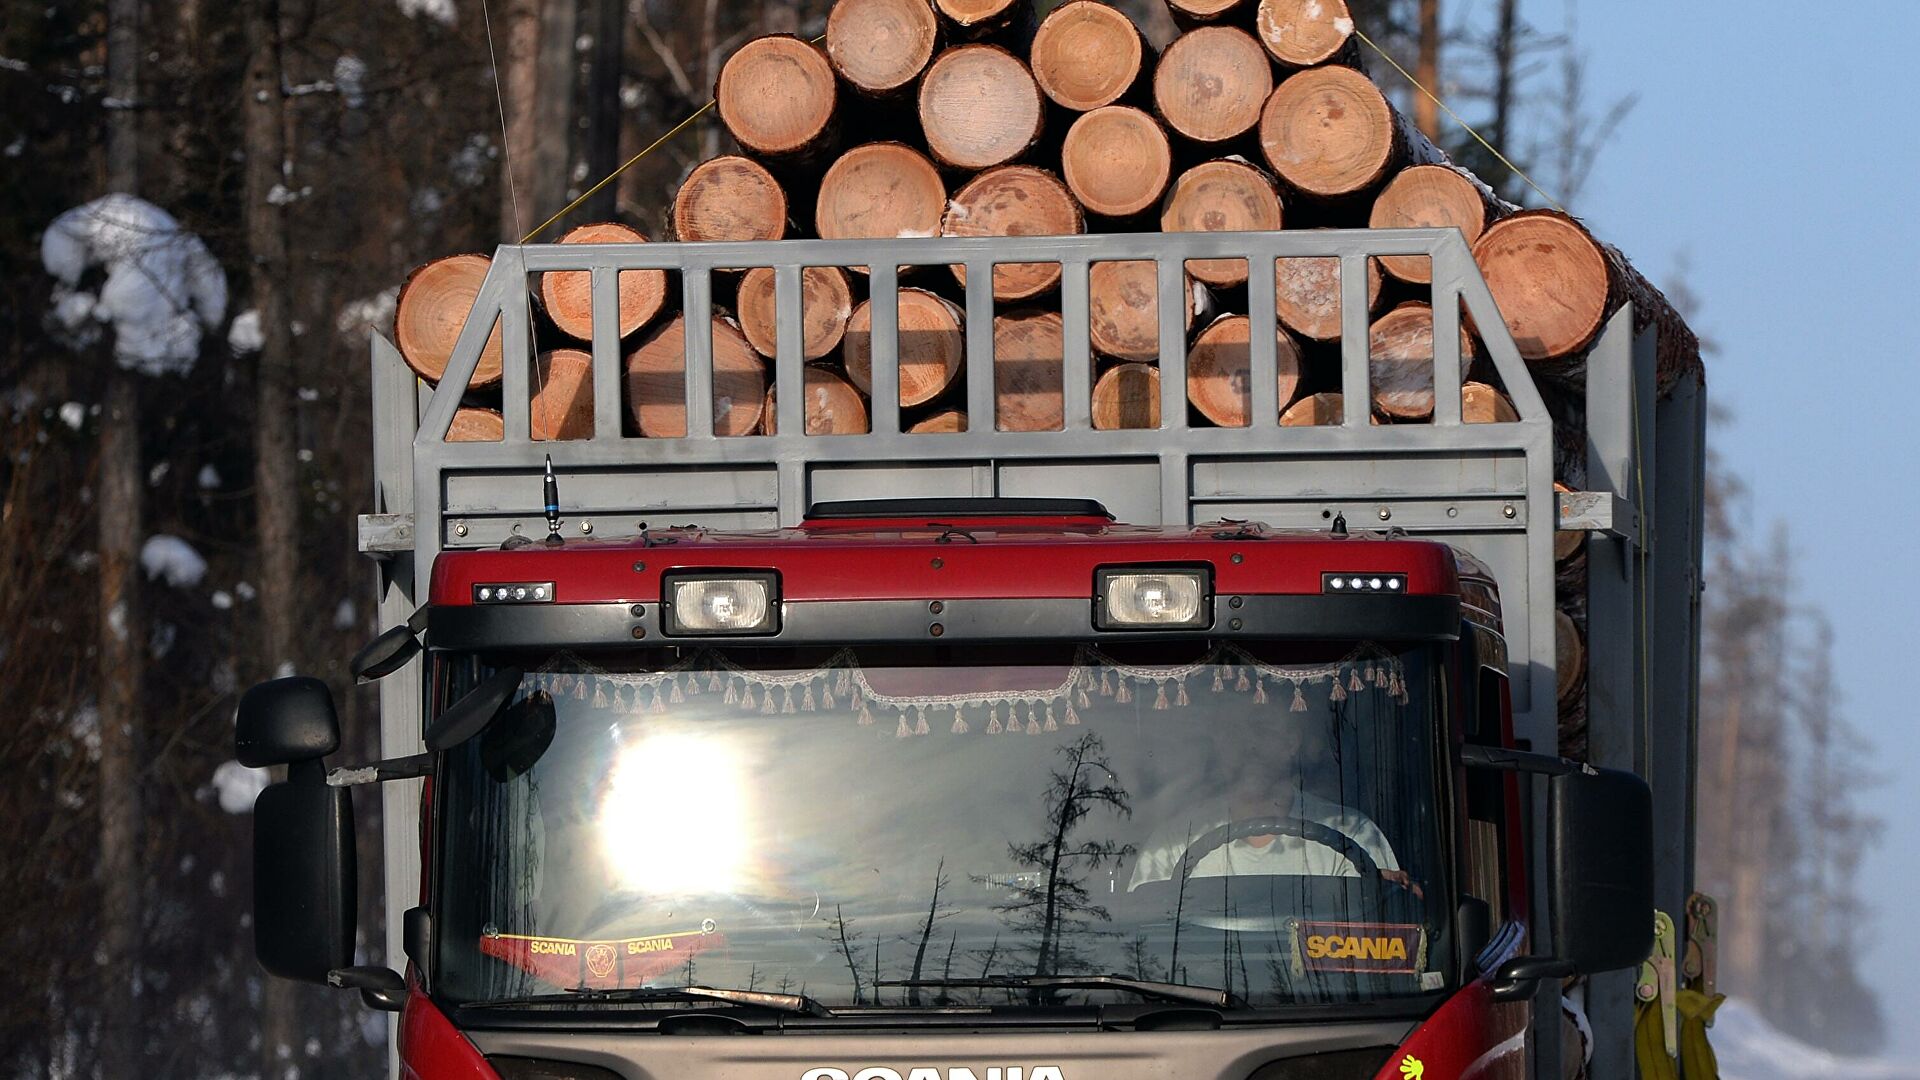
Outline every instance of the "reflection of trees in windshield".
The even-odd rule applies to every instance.
[[[917,983],[921,979],[926,951],[936,925],[955,914],[950,903],[943,903],[942,892],[951,883],[944,871],[945,859],[943,855],[939,860],[934,873],[931,896],[926,918],[920,933],[911,972],[910,980]],[[920,1005],[920,986],[909,987],[908,1004]],[[951,951],[950,947],[948,965],[951,961]]]
[[[1034,974],[1046,975],[1076,968],[1082,959],[1073,950],[1072,939],[1111,919],[1106,908],[1094,902],[1084,883],[1085,874],[1131,854],[1134,846],[1107,839],[1075,840],[1074,832],[1097,810],[1104,809],[1123,819],[1132,816],[1130,797],[1113,772],[1101,737],[1090,732],[1054,749],[1063,759],[1062,767],[1051,772],[1043,797],[1048,835],[1037,842],[1008,844],[1009,860],[1043,877],[1036,885],[1017,879],[1009,885],[1013,896],[994,905],[1012,930],[1035,938]]]

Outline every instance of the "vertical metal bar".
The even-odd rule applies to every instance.
[[[1253,427],[1271,427],[1276,426],[1281,403],[1278,398],[1276,280],[1276,260],[1271,249],[1263,246],[1249,261],[1248,300],[1250,344],[1249,349],[1249,424]]]
[[[1186,287],[1184,259],[1177,254],[1163,254],[1157,261],[1157,292],[1161,428],[1179,430],[1187,428],[1187,379],[1186,374],[1187,328],[1186,317],[1190,301]],[[1180,494],[1181,520],[1185,517],[1184,482]],[[1183,460],[1179,468],[1183,478],[1185,467]]]
[[[457,338],[439,386],[447,392],[433,391],[423,411],[415,442],[425,439],[443,440],[462,396],[469,386],[487,342],[498,324],[504,339],[508,326],[500,321],[503,308],[511,301],[524,312],[526,283],[523,263],[518,257],[518,247],[500,246]],[[509,337],[504,342],[504,356],[509,359],[515,355],[516,343]],[[523,337],[517,344],[524,376],[526,343]],[[525,412],[522,408],[522,441],[525,441]]]
[[[1191,504],[1189,496],[1190,478],[1187,453],[1170,447],[1160,453],[1160,493],[1161,515],[1160,526],[1184,527],[1190,524]]]
[[[1442,426],[1459,425],[1462,421],[1461,385],[1463,376],[1460,349],[1460,300],[1456,291],[1441,288],[1436,283],[1431,294],[1433,319],[1433,386],[1435,395],[1433,423]]]
[[[783,265],[774,268],[776,295],[776,328],[777,340],[774,376],[776,392],[776,426],[780,437],[797,439],[805,437],[804,332],[803,302],[804,292],[802,268],[796,265]],[[786,477],[784,473],[781,478],[784,490]]]
[[[1062,259],[1061,299],[1064,340],[1063,347],[1063,401],[1064,429],[1068,431],[1086,431],[1091,429],[1091,394],[1093,363],[1090,346],[1088,279],[1090,264],[1082,259]]]
[[[508,444],[524,444],[531,441],[530,420],[530,384],[534,360],[525,268],[519,247],[501,247],[499,251],[513,276],[500,310],[500,329],[503,348],[502,402],[505,432],[503,441]]]
[[[871,432],[893,434],[900,431],[899,404],[898,266],[889,262],[869,266],[869,309],[871,316],[870,334]]]
[[[621,369],[619,299],[619,271],[611,266],[595,266],[592,272],[592,382],[594,409],[593,436],[595,440],[620,438],[622,432],[622,403],[620,389]]]
[[[1346,254],[1341,256],[1340,274],[1342,341],[1341,346],[1342,364],[1343,424],[1348,427],[1365,427],[1371,423],[1370,374],[1368,368],[1369,309],[1366,255]]]
[[[684,322],[684,380],[687,439],[703,439],[713,436],[714,401],[712,330],[712,268],[704,264],[690,264],[682,275]]]
[[[994,357],[992,260],[985,258],[973,258],[966,261],[966,392],[969,435],[997,430]]]

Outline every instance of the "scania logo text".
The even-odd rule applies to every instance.
[[[801,1075],[801,1080],[1064,1080],[1063,1070],[1056,1066],[1001,1066],[986,1067],[982,1073],[966,1067],[941,1068],[921,1066],[896,1069],[884,1067],[870,1067],[851,1072],[831,1067],[812,1068]]]

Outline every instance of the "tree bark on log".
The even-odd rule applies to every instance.
[[[1037,431],[1063,429],[1064,332],[1062,319],[1058,313],[1028,310],[995,317],[993,371],[996,405],[995,427],[1002,431]]]
[[[1093,262],[1088,277],[1088,309],[1091,346],[1098,354],[1123,361],[1153,362],[1160,354],[1157,264],[1151,260]],[[1187,277],[1185,286],[1183,334],[1189,332],[1202,312],[1204,293]]]
[[[1052,174],[1033,166],[1011,165],[984,171],[954,194],[941,228],[945,236],[1057,236],[1083,233],[1084,220],[1080,206],[1062,182]],[[1005,264],[995,268],[993,287],[995,299],[1003,302],[1029,299],[1056,288],[1062,272],[1058,263]],[[962,286],[967,282],[965,265],[955,264],[951,270]]]
[[[1432,418],[1435,397],[1433,313],[1430,304],[1409,300],[1379,318],[1370,326],[1369,343],[1370,384],[1375,411],[1397,420],[1424,420]],[[1473,339],[1463,326],[1458,334],[1462,371],[1466,370],[1475,357]]]
[[[1333,426],[1343,423],[1344,402],[1342,393],[1316,393],[1300,399],[1283,411],[1280,421],[1281,426]]]
[[[1044,115],[1041,91],[1024,62],[998,45],[975,44],[946,49],[931,64],[921,82],[918,99],[918,114],[926,142],[933,158],[949,168],[973,171],[1006,164],[1024,155],[1040,137]]]
[[[1089,213],[1111,219],[1130,219],[1160,204],[1172,174],[1172,149],[1164,129],[1148,113],[1132,107],[1110,105],[1082,114],[1069,128],[1061,149],[1062,172],[1068,188]],[[1077,0],[1084,7],[1093,0]]]
[[[1162,232],[1216,232],[1281,230],[1283,223],[1283,205],[1277,186],[1268,174],[1242,161],[1222,159],[1196,165],[1179,175],[1163,204],[1160,223]],[[1249,272],[1245,259],[1202,259],[1188,261],[1186,269],[1193,277],[1215,288],[1232,288],[1245,283]]]
[[[679,314],[652,333],[626,358],[627,406],[641,434],[647,437],[684,437],[687,431],[685,400],[685,314]],[[715,435],[736,436],[750,434],[760,422],[767,379],[762,360],[733,322],[717,315],[712,317],[714,412]]]
[[[816,200],[814,226],[816,235],[823,239],[926,237],[938,235],[947,206],[946,187],[935,165],[916,149],[896,141],[864,144],[841,155],[821,178]]]
[[[1091,421],[1095,430],[1158,429],[1161,421],[1160,394],[1160,374],[1157,367],[1148,363],[1131,362],[1117,365],[1101,375],[1092,388]]]
[[[832,371],[817,365],[807,365],[803,377],[804,427],[807,436],[861,434],[870,431],[869,416],[862,395],[848,381]],[[777,395],[775,386],[768,386],[766,393],[760,431],[766,435],[777,434]]]
[[[1198,144],[1218,144],[1244,136],[1261,124],[1262,107],[1274,90],[1272,65],[1263,47],[1249,33],[1230,26],[1207,26],[1181,36],[1164,51],[1154,70],[1153,83],[1155,109],[1171,131]]]
[[[446,442],[501,442],[504,437],[504,419],[501,413],[492,409],[473,407],[461,407],[456,411],[446,436]]]
[[[940,296],[919,288],[901,288],[897,315],[899,372],[899,404],[903,407],[919,406],[938,398],[956,379],[964,363],[963,310]],[[870,300],[857,305],[850,319],[843,354],[844,366],[849,380],[864,394],[872,395],[872,313]]]
[[[1039,26],[1028,55],[1033,76],[1045,95],[1061,107],[1078,112],[1089,112],[1115,103],[1142,84],[1154,54],[1140,31],[1125,13],[1101,0],[1069,0],[1048,14]]]
[[[461,254],[433,260],[412,271],[397,296],[394,320],[395,344],[408,366],[429,383],[437,385],[445,373],[459,335],[473,309],[476,297],[490,268],[490,257],[479,254]],[[495,322],[470,382],[470,389],[490,386],[500,381],[503,361],[501,328]]]
[[[847,331],[853,307],[852,292],[847,273],[839,267],[805,267],[802,272],[802,356],[808,361],[820,359],[839,347]],[[741,278],[733,311],[748,341],[761,355],[771,358],[777,354],[777,323],[775,270],[765,267],[749,269]]]
[[[1333,341],[1341,338],[1343,293],[1341,282],[1341,259],[1330,257],[1279,258],[1276,263],[1276,310],[1280,323],[1298,335],[1313,341]],[[1377,259],[1368,259],[1367,264],[1367,290],[1369,314],[1378,305],[1383,283]]]
[[[1470,248],[1502,212],[1492,192],[1469,174],[1453,165],[1431,164],[1404,168],[1391,180],[1376,199],[1369,217],[1369,228],[1459,228]],[[1432,260],[1424,256],[1381,256],[1382,269],[1400,281],[1422,285],[1432,283]]]
[[[907,91],[930,63],[939,42],[939,21],[927,0],[837,0],[827,17],[825,48],[832,67],[853,90],[875,98],[892,97]]]
[[[1202,331],[1188,353],[1188,399],[1204,417],[1221,427],[1248,427],[1251,414],[1251,322],[1246,315],[1227,315],[1216,320]],[[1282,327],[1276,333],[1276,371],[1278,407],[1284,414],[1299,392],[1304,362],[1300,346]]]
[[[538,358],[535,382],[536,389],[530,401],[530,437],[535,441],[589,439],[594,435],[594,417],[592,355],[590,351],[573,348],[562,348],[546,352]]]
[[[583,343],[592,341],[592,273],[585,271],[564,271],[539,274],[537,294],[548,317],[561,332]],[[624,270],[618,274],[618,337],[628,338],[654,319],[666,304],[668,281],[664,270]],[[641,232],[614,221],[580,225],[560,237],[561,244],[641,243],[647,240]]]
[[[1349,52],[1355,23],[1345,0],[1259,0],[1255,18],[1255,34],[1276,62],[1291,68],[1304,69],[1332,62]]]
[[[783,239],[787,234],[789,206],[785,189],[763,166],[745,157],[728,155],[707,160],[694,168],[677,190],[670,216],[672,238],[682,241],[742,241]]]
[[[825,150],[831,141],[837,101],[835,71],[823,49],[790,35],[770,35],[749,41],[734,52],[721,68],[714,94],[717,112],[730,135],[749,153],[768,158],[809,158]]]
[[[1264,104],[1259,123],[1259,138],[1265,160],[1290,187],[1312,198],[1329,201],[1352,199],[1376,190],[1404,165],[1423,162],[1437,153],[1423,137],[1419,139],[1378,88],[1364,73],[1343,66],[1327,66],[1300,72],[1285,80]]]

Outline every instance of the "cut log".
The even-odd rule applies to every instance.
[[[728,155],[707,160],[694,168],[677,191],[670,216],[673,236],[680,241],[741,241],[782,239],[786,234],[789,211],[785,190],[763,166],[742,156]]]
[[[501,442],[504,437],[504,420],[501,413],[491,409],[471,407],[462,407],[456,410],[446,437],[447,442]]]
[[[1239,160],[1215,160],[1198,165],[1180,174],[1163,204],[1160,229],[1166,232],[1217,232],[1278,230],[1282,228],[1283,204],[1273,179],[1260,170]],[[1186,270],[1206,285],[1228,289],[1245,283],[1249,271],[1245,260],[1236,259],[1189,260]]]
[[[1433,312],[1429,304],[1410,300],[1375,320],[1370,329],[1368,354],[1373,405],[1376,411],[1398,420],[1420,420],[1432,417],[1435,397]],[[1473,340],[1463,326],[1459,332],[1461,371],[1465,371],[1475,357]]]
[[[917,150],[898,142],[869,143],[846,152],[829,168],[820,183],[815,210],[815,234],[824,239],[927,237],[938,235],[947,204],[945,185],[933,163]]]
[[[1089,213],[1111,218],[1131,218],[1160,203],[1172,173],[1172,152],[1165,130],[1150,115],[1134,107],[1109,105],[1084,114],[1075,121],[1066,134],[1061,153],[1063,175],[1069,189]],[[1090,6],[1093,0],[1079,0],[1079,6]]]
[[[587,439],[594,435],[594,407],[591,351],[562,347],[545,353],[539,357],[535,381],[536,390],[530,401],[530,437],[536,441]]]
[[[1029,52],[1032,74],[1043,92],[1059,106],[1079,112],[1088,112],[1114,103],[1141,82],[1152,54],[1140,31],[1125,13],[1101,0],[1069,0],[1048,14],[1039,26]]]
[[[1577,625],[1565,612],[1555,610],[1556,697],[1558,702],[1567,703],[1583,686],[1586,669],[1585,645]]]
[[[681,313],[654,331],[626,359],[627,405],[641,434],[648,437],[684,437],[687,430],[685,400],[685,315]],[[760,422],[767,378],[763,363],[741,331],[728,319],[712,316],[714,410],[714,430],[717,435],[736,436],[750,434]]]
[[[1369,219],[1369,228],[1459,228],[1470,247],[1498,215],[1492,193],[1466,172],[1450,164],[1417,165],[1399,171],[1375,200]],[[1384,270],[1398,280],[1415,284],[1429,284],[1432,279],[1431,259],[1424,256],[1384,256],[1379,259]]]
[[[809,42],[789,35],[771,35],[751,40],[734,51],[722,66],[715,90],[716,110],[729,133],[749,153],[767,157],[806,157],[823,150],[830,141],[836,103],[836,76],[825,52]]]
[[[414,269],[399,292],[394,319],[395,343],[407,365],[428,383],[437,384],[444,374],[458,339],[492,262],[487,255],[461,254],[435,260]],[[496,321],[486,342],[469,385],[475,389],[500,382],[503,363],[501,328]]]
[[[1100,376],[1092,390],[1091,414],[1092,426],[1097,430],[1142,429],[1158,429],[1161,419],[1160,396],[1160,374],[1156,366],[1137,362],[1117,365]]]
[[[1155,107],[1171,131],[1202,144],[1217,144],[1247,134],[1260,123],[1262,107],[1274,90],[1271,62],[1261,44],[1241,29],[1210,25],[1183,35],[1164,51],[1152,76]]]
[[[1251,360],[1250,353],[1251,325],[1247,315],[1232,315],[1220,317],[1203,330],[1188,353],[1188,397],[1199,413],[1220,427],[1247,427],[1251,411],[1250,382]],[[1302,377],[1303,359],[1299,344],[1282,328],[1277,332],[1276,353],[1278,408],[1284,413],[1298,393]]]
[[[1626,301],[1635,304],[1635,331],[1656,330],[1657,390],[1663,393],[1684,374],[1700,368],[1699,341],[1660,291],[1635,270],[1618,251],[1599,242],[1573,219],[1551,210],[1521,212],[1490,226],[1474,246],[1474,255],[1521,355],[1530,362],[1551,362],[1552,373],[1570,378],[1585,369],[1582,355],[1611,315]]]
[[[1288,185],[1308,196],[1329,201],[1358,196],[1375,190],[1412,157],[1412,139],[1408,128],[1376,85],[1363,73],[1344,66],[1327,66],[1300,72],[1286,79],[1265,103],[1260,120],[1260,142],[1265,159]]]
[[[1501,423],[1516,422],[1521,418],[1506,396],[1493,386],[1476,382],[1465,382],[1462,388],[1462,417],[1464,423]]]
[[[1564,530],[1556,530],[1554,544],[1555,560],[1557,564],[1566,562],[1582,550],[1587,534],[1584,530]],[[1572,492],[1574,489],[1563,483],[1556,481],[1554,486],[1556,493]]]
[[[592,273],[584,271],[565,271],[540,274],[538,294],[545,312],[560,332],[581,341],[592,341]],[[667,275],[663,270],[624,270],[618,275],[618,302],[619,336],[625,338],[637,332],[659,314],[666,301]],[[578,226],[562,235],[560,244],[642,243],[647,238],[637,230],[612,221]]]
[[[1026,310],[994,317],[994,376],[997,430],[1007,431],[1061,430],[1064,425],[1063,395],[1064,339],[1062,318],[1058,313]]]
[[[895,95],[907,88],[925,70],[935,52],[939,35],[939,23],[928,0],[836,0],[826,22],[825,47],[829,62],[849,86],[862,93],[878,97]]]
[[[1152,362],[1160,355],[1157,265],[1153,261],[1102,261],[1090,265],[1088,285],[1089,330],[1092,347],[1101,354],[1124,361]],[[1183,331],[1190,331],[1200,312],[1203,295],[1188,277],[1183,311],[1185,320]]]
[[[1025,64],[1011,53],[995,45],[975,44],[944,50],[934,61],[921,81],[917,111],[928,147],[936,161],[955,169],[980,170],[1008,163],[1024,154],[1040,137],[1043,115],[1041,92]]]
[[[806,267],[802,273],[802,355],[807,361],[823,357],[841,345],[854,304],[847,272],[837,267]],[[748,342],[762,355],[771,358],[777,354],[777,324],[775,270],[765,267],[749,269],[741,278],[734,311]]]
[[[967,416],[965,412],[953,409],[946,409],[934,413],[908,427],[908,434],[940,434],[961,433],[967,431]]]
[[[1259,0],[1255,18],[1255,33],[1272,57],[1281,64],[1294,68],[1308,68],[1334,61],[1347,50],[1354,31],[1354,21],[1345,0]]]
[[[1343,396],[1339,393],[1316,393],[1300,399],[1283,411],[1280,420],[1281,426],[1333,426],[1343,423]]]
[[[1167,6],[1177,24],[1190,27],[1231,19],[1236,19],[1248,9],[1252,0],[1166,0]]]
[[[899,404],[905,408],[924,404],[940,396],[956,378],[964,363],[963,313],[958,306],[924,289],[900,289],[898,310]],[[849,324],[843,356],[847,377],[861,392],[871,396],[872,334],[872,301],[864,301],[855,308]]]
[[[996,32],[1031,16],[1031,0],[935,0],[935,6],[959,37],[972,38]]]
[[[1015,165],[986,170],[955,193],[942,224],[944,236],[1059,236],[1084,232],[1082,209],[1062,182],[1052,174],[1033,166]],[[993,290],[997,301],[1015,301],[1033,298],[1056,287],[1061,273],[1058,263],[1005,264],[995,268]],[[954,264],[952,271],[963,287],[968,279],[964,265]]]
[[[803,377],[804,419],[805,434],[809,436],[838,435],[865,433],[870,430],[869,417],[863,397],[848,381],[832,371],[816,365],[807,365]],[[777,434],[777,396],[775,387],[769,386],[766,391],[760,431],[765,434]]]
[[[1342,292],[1340,258],[1328,256],[1279,259],[1276,263],[1276,309],[1280,322],[1295,333],[1314,341],[1337,341],[1342,335]],[[1376,259],[1367,261],[1367,289],[1369,314],[1378,303],[1382,286],[1382,276]]]

